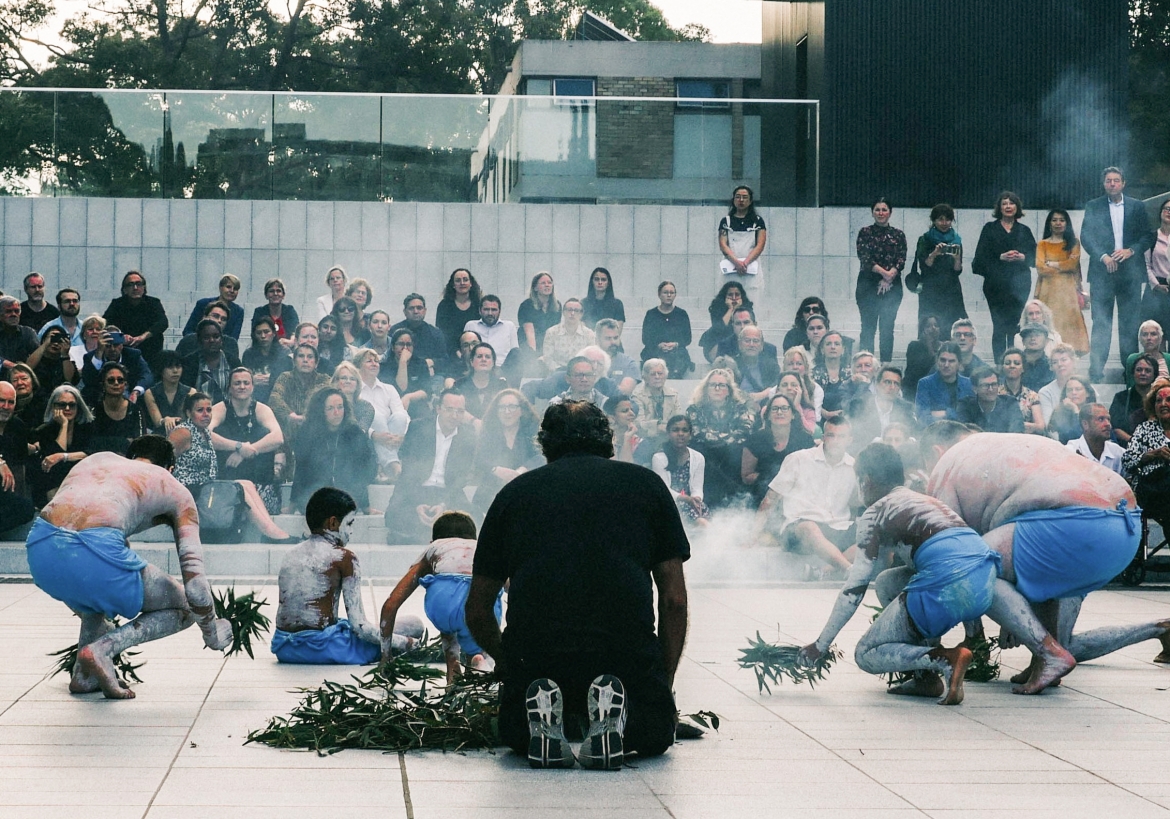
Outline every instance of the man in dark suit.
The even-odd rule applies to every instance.
[[[861,389],[848,404],[847,415],[853,428],[853,443],[849,447],[850,454],[856,454],[876,439],[880,439],[889,425],[893,423],[903,424],[911,433],[918,428],[914,405],[901,397],[902,372],[897,366],[885,365],[879,371],[876,377],[876,390]]]
[[[1100,381],[1108,359],[1115,301],[1118,315],[1118,340],[1122,363],[1138,349],[1139,308],[1142,283],[1147,279],[1144,252],[1150,248],[1154,237],[1142,201],[1122,195],[1126,182],[1122,170],[1110,166],[1102,172],[1105,195],[1086,203],[1082,228],[1082,245],[1089,259],[1088,279],[1090,288],[1092,322],[1090,380]]]
[[[468,509],[470,505],[463,489],[471,483],[471,470],[476,448],[476,433],[465,412],[465,396],[446,389],[441,394],[437,414],[413,419],[399,451],[402,467],[391,501],[385,513],[388,544],[422,544],[429,541],[429,533],[435,521],[443,512]]]

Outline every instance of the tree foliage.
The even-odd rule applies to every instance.
[[[521,39],[559,39],[569,37],[581,12],[590,9],[640,40],[704,39],[707,30],[692,26],[674,30],[651,0],[289,0],[285,13],[277,13],[267,0],[100,0],[85,12],[66,21],[60,33],[64,45],[46,45],[35,34],[55,12],[51,0],[0,0],[0,84],[49,87],[73,87],[448,93],[492,93],[499,88]],[[49,48],[49,65],[39,66],[28,54],[35,46]]]
[[[1131,148],[1134,171],[1131,175],[1142,180],[1150,191],[1170,189],[1170,119],[1166,114],[1166,100],[1170,90],[1170,0],[1131,0],[1130,8],[1129,111]]]

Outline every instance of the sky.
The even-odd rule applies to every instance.
[[[672,26],[679,27],[691,23],[696,23],[706,26],[712,32],[712,41],[720,43],[761,43],[761,10],[762,0],[652,0],[662,11]]]

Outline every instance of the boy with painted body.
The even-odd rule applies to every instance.
[[[965,646],[943,650],[937,640],[960,622],[980,619],[985,613],[1014,630],[1046,662],[1042,687],[1075,667],[1072,657],[1044,632],[1026,602],[1012,586],[997,577],[1000,559],[954,512],[937,500],[905,488],[902,464],[897,452],[885,444],[871,444],[857,457],[857,477],[867,508],[858,525],[858,554],[847,581],[818,640],[804,649],[804,656],[811,661],[824,652],[856,610],[868,586],[877,577],[879,552],[894,550],[912,569],[913,575],[901,593],[887,603],[881,615],[858,644],[855,655],[858,666],[869,672],[936,671],[949,681],[940,703],[950,705],[963,701],[962,678],[973,655]],[[1018,693],[1033,693],[1028,686],[1021,686]]]
[[[356,503],[350,495],[334,487],[324,487],[315,492],[306,505],[306,521],[312,536],[284,556],[279,575],[279,603],[271,649],[280,662],[303,664],[367,664],[377,662],[381,654],[381,636],[366,618],[361,595],[361,573],[358,557],[347,547],[356,517]],[[394,634],[388,642],[396,652],[406,650],[414,642],[404,635]],[[338,618],[339,602],[343,597],[347,618]]]
[[[1155,662],[1170,663],[1170,619],[1132,626],[1098,628],[1078,635],[1071,634],[1084,597],[1118,575],[1134,557],[1140,540],[1140,514],[1133,494],[1125,480],[1111,470],[1067,450],[1056,441],[1036,435],[971,433],[955,427],[926,432],[921,440],[931,473],[926,492],[947,504],[1003,558],[1001,576],[1013,584],[1034,607],[1044,624],[1080,663],[1154,637],[1163,643]],[[1029,675],[1028,687],[1035,688],[1036,660],[1014,683]]]
[[[70,472],[51,502],[45,506],[29,534],[25,548],[34,582],[51,596],[67,604],[81,619],[78,656],[68,689],[75,694],[101,691],[109,699],[130,699],[136,695],[117,678],[112,658],[132,646],[164,637],[198,623],[206,646],[219,651],[231,644],[231,623],[215,617],[211,588],[204,573],[196,507],[190,492],[169,473],[174,461],[173,449],[167,439],[146,435],[132,442],[127,459],[115,453],[98,453],[85,458]],[[182,585],[160,569],[144,561],[128,546],[127,536],[159,524],[173,528],[183,581]],[[114,630],[108,619],[118,615],[131,621]]]
[[[399,582],[384,604],[381,614],[384,660],[390,656],[391,646],[385,641],[393,635],[398,611],[420,584],[426,589],[424,606],[427,616],[440,632],[447,669],[447,682],[451,683],[459,676],[461,652],[470,656],[470,668],[482,671],[492,671],[495,662],[477,644],[467,628],[464,612],[470,584],[476,543],[476,528],[473,519],[464,512],[451,511],[441,514],[432,526],[432,543]],[[498,623],[502,614],[501,600],[497,598],[494,611]]]

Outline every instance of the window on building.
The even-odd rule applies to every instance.
[[[716,109],[725,109],[729,107],[730,89],[730,82],[725,80],[676,80],[676,95],[679,99],[677,104],[679,108]]]

